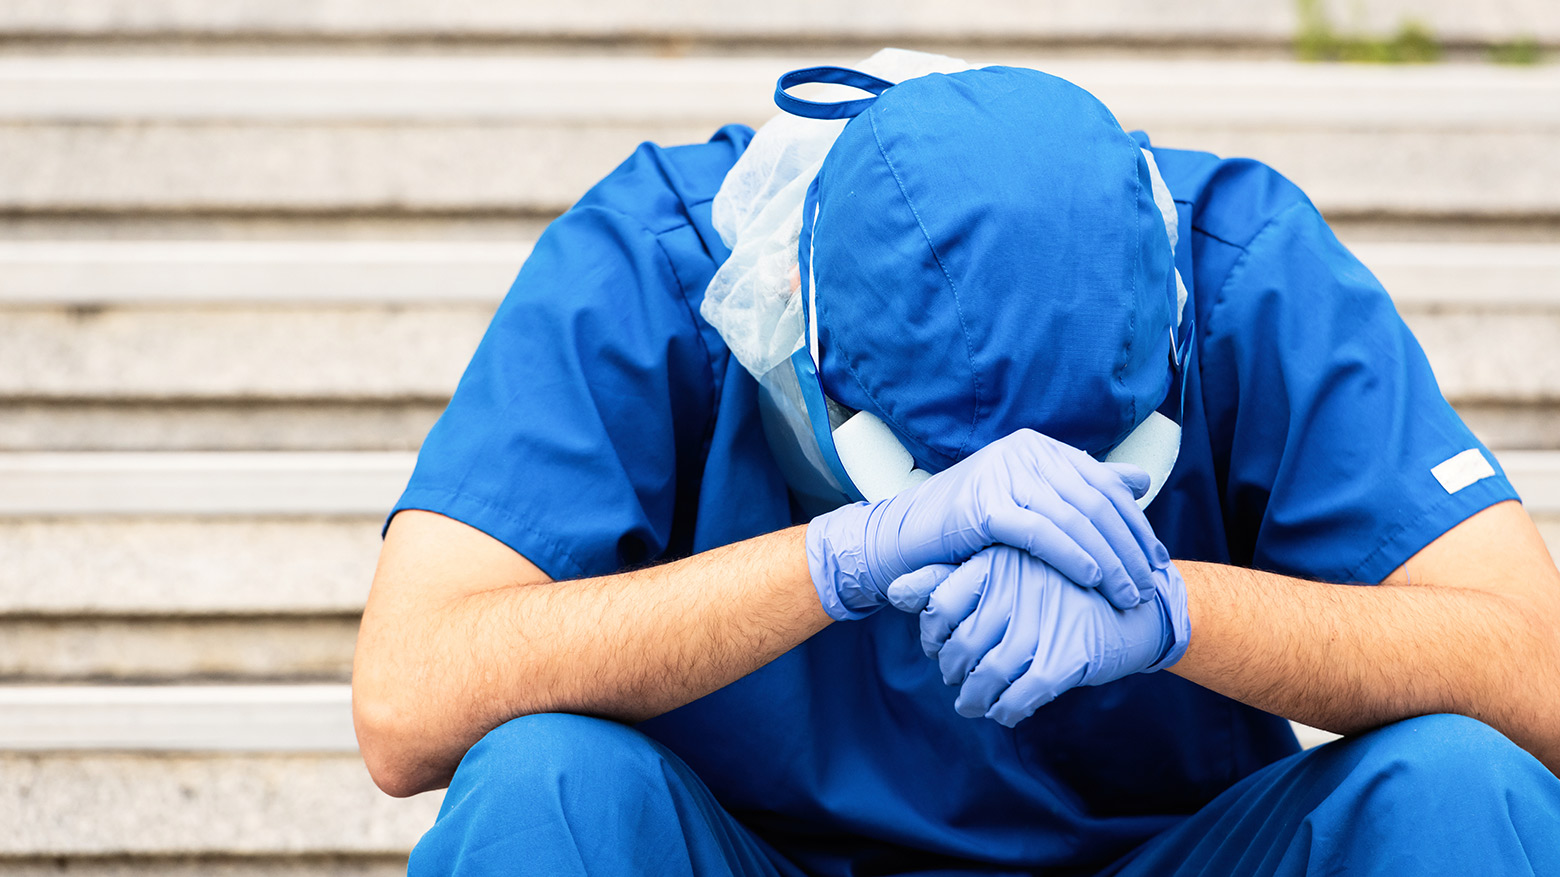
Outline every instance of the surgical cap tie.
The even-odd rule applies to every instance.
[[[797,116],[820,120],[836,120],[852,118],[870,107],[881,93],[896,84],[848,67],[820,66],[790,71],[779,78],[774,95],[775,104],[784,111]],[[815,83],[841,85],[869,92],[872,97],[832,102],[811,101],[789,95],[788,90],[795,86]]]

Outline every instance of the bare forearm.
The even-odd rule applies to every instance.
[[[435,604],[402,603],[394,610],[417,618],[378,617],[372,600],[366,614],[354,679],[360,737],[372,770],[371,748],[398,763],[378,766],[399,794],[443,785],[466,750],[490,729],[514,717],[541,712],[569,712],[636,721],[668,711],[751,673],[829,624],[810,581],[803,544],[805,528],[793,528],[653,568],[595,579],[510,585],[464,594]],[[372,741],[375,733],[396,739]]]
[[[504,706],[487,708],[501,716],[563,711],[637,721],[671,710],[744,676],[803,641],[828,623],[808,576],[799,527],[642,571],[579,581],[556,582],[476,593],[448,607],[444,654],[465,649],[472,676],[455,699],[468,704],[502,691]],[[479,651],[498,661],[470,656]]]
[[[1179,563],[1187,583],[1193,632],[1187,654],[1173,669],[1179,675],[1236,699],[1305,723],[1346,734],[1410,716],[1447,712],[1475,717],[1498,729],[1553,767],[1560,767],[1560,667],[1554,628],[1556,594],[1551,589],[1531,588],[1525,598],[1474,588],[1398,584],[1358,587],[1316,583],[1216,564]]]

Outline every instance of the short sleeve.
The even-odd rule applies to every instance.
[[[423,443],[411,481],[392,512],[420,508],[449,516],[499,539],[556,579],[605,574],[657,558],[688,539],[681,510],[698,475],[713,414],[715,392],[710,354],[679,283],[678,266],[643,221],[598,204],[581,204],[554,221],[541,236],[499,308],[446,409]],[[684,274],[707,275],[710,266],[683,265]]]
[[[1198,355],[1212,437],[1227,466],[1220,486],[1232,561],[1262,569],[1337,582],[1378,583],[1424,546],[1477,511],[1517,496],[1492,455],[1470,432],[1442,395],[1424,354],[1375,277],[1342,246],[1310,203],[1302,199],[1270,219],[1237,259],[1210,310]]]

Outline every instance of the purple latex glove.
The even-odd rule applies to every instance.
[[[812,520],[806,538],[811,575],[825,610],[836,620],[863,618],[890,602],[914,612],[930,587],[917,592],[901,583],[891,602],[889,588],[899,577],[933,564],[957,564],[991,545],[1008,544],[1048,563],[1082,586],[1098,588],[1112,604],[1126,608],[1152,598],[1155,568],[1170,559],[1134,500],[1149,486],[1146,473],[1134,466],[1100,463],[1083,452],[1031,430],[1021,430],[995,442],[948,469],[887,500],[846,506]]]
[[[1152,600],[1127,610],[1116,609],[1095,592],[1078,587],[1053,567],[1021,551],[997,545],[955,568],[933,567],[916,574],[924,585],[940,578],[921,616],[922,650],[939,661],[945,683],[961,686],[955,708],[962,716],[991,718],[1010,728],[1065,691],[1078,686],[1104,684],[1134,673],[1154,671],[1175,664],[1186,651],[1190,629],[1185,584],[1177,568],[1168,561],[1154,572],[1157,583]]]

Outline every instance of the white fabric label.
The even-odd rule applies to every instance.
[[[1454,494],[1478,481],[1496,474],[1494,468],[1479,449],[1469,449],[1454,456],[1432,468],[1431,473],[1449,494]]]

